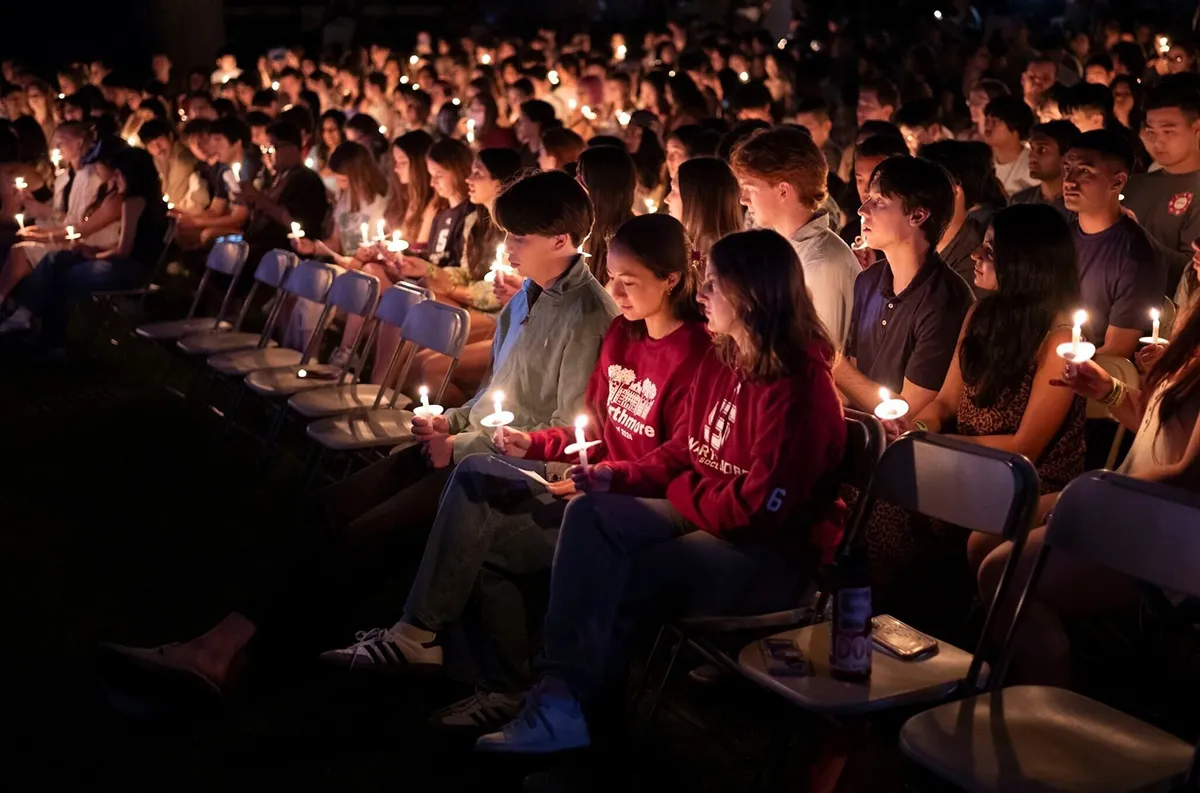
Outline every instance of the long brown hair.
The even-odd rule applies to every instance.
[[[751,230],[728,235],[715,243],[709,255],[709,275],[716,280],[745,327],[747,346],[741,349],[730,336],[719,336],[716,343],[723,360],[736,367],[750,379],[775,380],[797,375],[814,356],[826,367],[832,367],[835,348],[817,315],[806,286],[800,261],[790,243],[776,232],[768,230]]]
[[[466,257],[470,278],[474,281],[482,280],[491,267],[496,247],[504,241],[505,233],[494,221],[487,206],[479,204],[475,211],[475,220],[468,233],[466,241]],[[478,153],[477,159],[492,178],[500,182],[501,191],[519,177],[521,172],[521,162],[519,154],[515,150],[504,148],[485,148]]]
[[[433,138],[421,129],[398,137],[392,144],[393,148],[405,154],[409,162],[409,181],[407,185],[396,184],[394,194],[396,205],[393,212],[390,207],[388,215],[401,218],[401,227],[405,238],[416,243],[420,233],[425,210],[435,199],[425,158],[433,144]],[[395,179],[394,170],[391,178]]]
[[[687,322],[698,322],[704,318],[696,299],[698,277],[690,259],[685,229],[678,221],[668,215],[653,214],[635,217],[623,224],[609,240],[608,251],[619,251],[638,260],[656,278],[664,282],[673,273],[680,277],[669,296],[669,307],[673,318]],[[644,338],[647,333],[644,320],[633,324],[632,330],[635,337]]]
[[[435,163],[449,172],[453,178],[457,194],[465,201],[468,196],[467,179],[470,173],[474,160],[474,156],[469,146],[465,143],[459,140],[451,138],[445,138],[433,144],[427,155],[428,160]],[[448,208],[448,202],[438,202]]]
[[[1151,399],[1156,389],[1162,386],[1159,409],[1160,429],[1179,413],[1185,404],[1196,398],[1200,390],[1200,365],[1196,364],[1197,352],[1200,347],[1200,307],[1194,307],[1187,315],[1185,323],[1174,335],[1162,356],[1148,374],[1142,391],[1147,401]]]
[[[344,142],[335,149],[330,157],[329,166],[334,173],[346,176],[349,182],[348,190],[350,202],[349,211],[357,212],[374,202],[377,198],[388,194],[388,181],[379,168],[374,157],[366,148],[356,143]]]
[[[591,256],[588,262],[594,276],[604,285],[607,281],[607,271],[605,263],[609,238],[627,221],[633,217],[632,208],[636,186],[636,171],[633,161],[625,151],[614,147],[600,146],[587,149],[580,155],[578,163],[578,179],[587,190],[595,211],[595,221],[591,235],[583,244],[584,251]]]
[[[739,201],[740,189],[732,169],[722,160],[710,157],[690,159],[681,164],[678,173],[678,190],[683,222],[694,250],[705,257],[715,242],[726,235],[744,229],[743,211]]]

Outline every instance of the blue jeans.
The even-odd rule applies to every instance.
[[[443,491],[435,521],[404,610],[406,618],[436,632],[446,632],[457,623],[471,604],[473,620],[467,620],[466,636],[478,673],[479,688],[518,694],[531,682],[529,663],[533,650],[527,618],[530,609],[526,596],[529,583],[548,574],[566,501],[551,495],[545,487],[520,473],[520,468],[546,475],[546,463],[476,453],[459,462]]]
[[[19,286],[15,296],[17,301],[42,318],[42,344],[54,348],[62,347],[65,342],[71,301],[88,296],[96,292],[129,289],[139,286],[144,281],[145,267],[140,263],[129,260],[113,259],[95,260],[71,249],[49,253]]]
[[[549,606],[545,621],[544,649],[536,664],[536,672],[563,680],[581,703],[592,704],[613,672],[624,661],[625,638],[636,623],[682,615],[724,616],[767,612],[794,607],[807,572],[773,549],[760,545],[732,543],[692,526],[668,501],[611,494],[579,495],[567,505],[553,564]]]

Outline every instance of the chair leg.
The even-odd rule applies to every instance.
[[[1110,470],[1114,469],[1126,429],[1123,424],[1118,424],[1106,463],[1104,467]]]
[[[644,741],[653,727],[661,704],[662,698],[669,682],[677,660],[686,640],[682,634],[678,634],[673,628],[667,628],[676,634],[677,638],[669,655],[667,667],[658,686],[652,696],[649,710],[642,726],[638,731],[639,741]]]
[[[226,438],[233,428],[238,409],[248,390],[243,382],[239,387],[227,409],[219,436],[222,439]]]
[[[286,401],[285,403],[276,407],[276,414],[273,419],[267,434],[263,441],[263,447],[260,459],[260,466],[265,466],[270,457],[270,453],[274,448],[281,433],[286,423],[288,412]]]
[[[752,790],[757,791],[765,791],[770,789],[770,784],[777,774],[790,746],[792,734],[785,719],[781,717],[772,722],[764,755],[756,770]]]
[[[325,450],[323,446],[313,443],[306,461],[302,475],[302,491],[306,493],[311,491],[314,481],[320,472],[321,464]]]
[[[668,623],[663,623],[660,627],[644,666],[633,688],[633,698],[630,704],[631,711],[636,715],[637,707],[641,701],[644,690],[665,635],[669,628]]]

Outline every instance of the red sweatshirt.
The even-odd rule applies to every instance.
[[[589,422],[586,432],[588,439],[603,439],[602,444],[589,450],[589,461],[614,460],[636,460],[653,451],[669,439],[683,436],[685,431],[686,405],[693,377],[702,358],[711,347],[711,339],[702,322],[685,323],[662,339],[636,338],[632,333],[632,323],[618,315],[612,322],[602,343],[597,364],[584,393]],[[553,427],[532,433],[526,459],[576,462],[577,456],[566,456],[563,450],[575,441],[574,427]]]
[[[840,540],[846,509],[838,497],[837,467],[842,459],[846,438],[843,409],[828,366],[814,353],[805,369],[793,377],[772,382],[747,381],[713,351],[704,358],[693,381],[685,434],[677,435],[657,450],[636,462],[613,463],[612,491],[666,499],[695,526],[731,541],[766,541],[796,552],[810,544],[822,549],[827,559]]]

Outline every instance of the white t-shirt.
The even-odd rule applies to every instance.
[[[367,223],[371,238],[377,233],[379,220],[383,219],[387,204],[387,195],[378,196],[370,205],[360,206],[359,211],[350,211],[350,191],[345,191],[338,197],[333,210],[334,222],[339,233],[343,255],[354,255],[361,241],[361,232],[362,224]]]
[[[1030,153],[1028,145],[1023,145],[1020,155],[1011,162],[1005,164],[995,163],[996,174],[1008,196],[1012,196],[1016,193],[1033,186],[1040,185],[1040,181],[1031,177],[1029,167],[1029,161]]]

